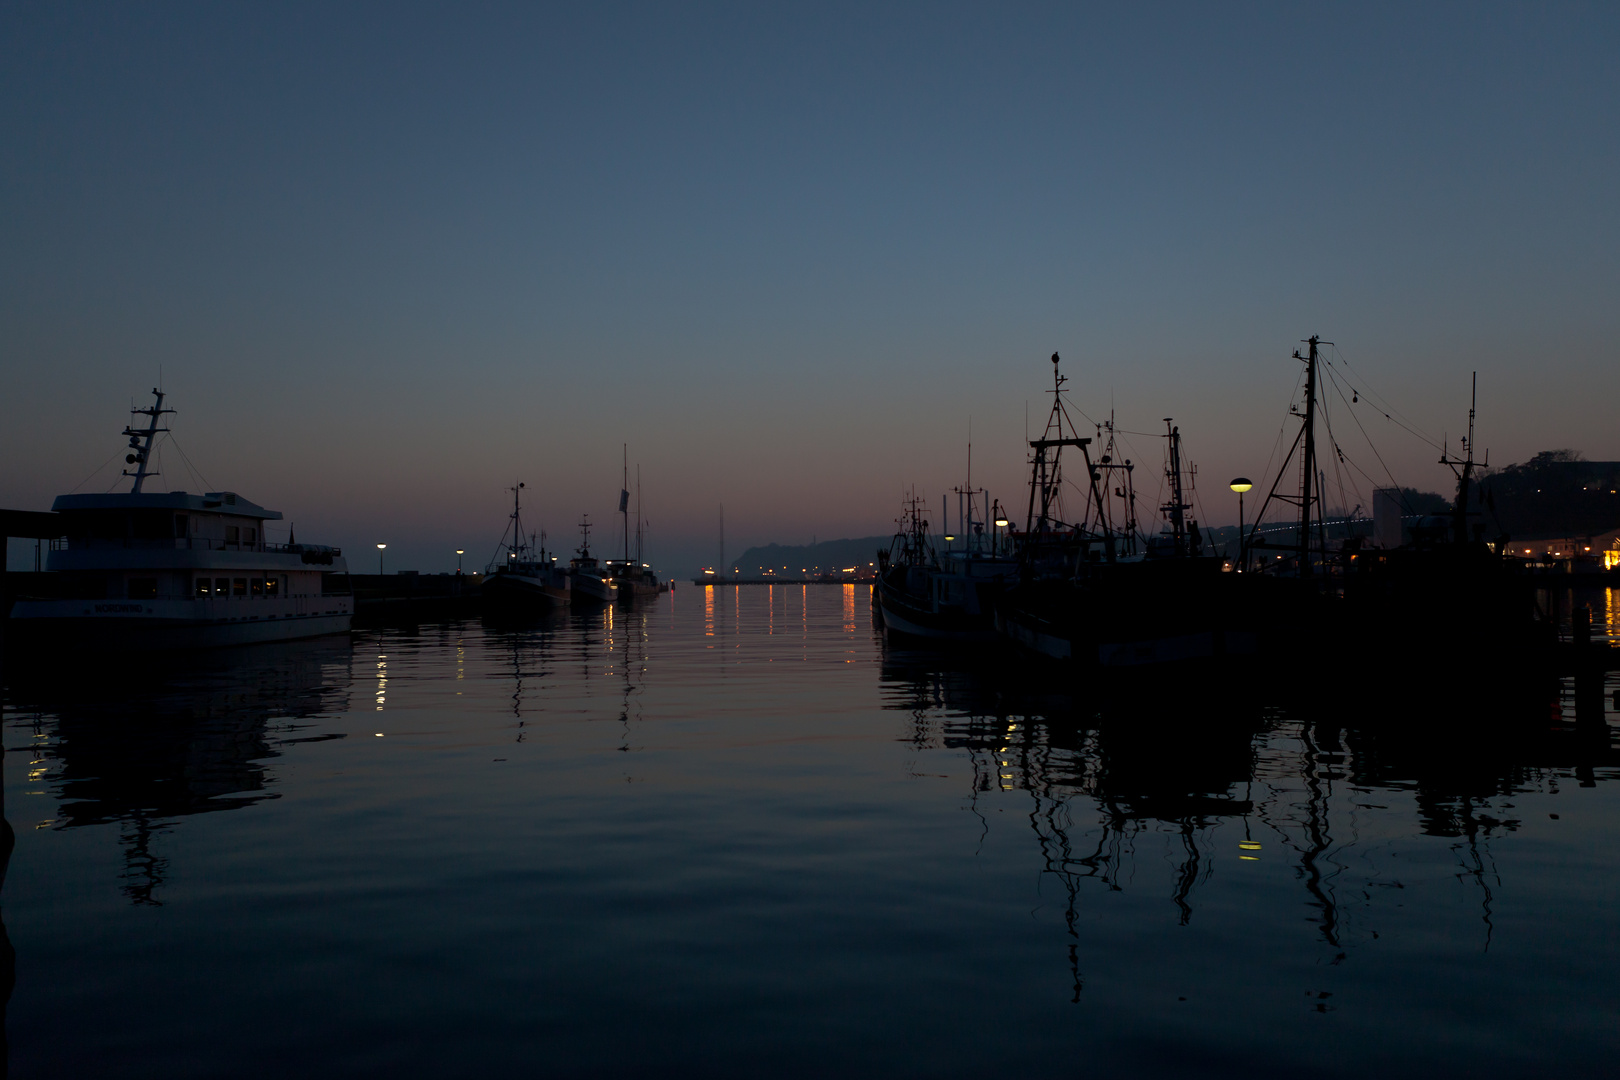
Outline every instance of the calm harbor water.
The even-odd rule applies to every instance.
[[[888,648],[873,629],[865,587],[687,588],[638,610],[571,614],[529,626],[466,622],[246,649],[112,670],[94,656],[5,668],[4,811],[18,834],[0,898],[17,974],[6,1015],[10,1076],[890,1075],[1505,1076],[1612,1067],[1620,1044],[1620,772],[1611,681],[1600,724],[1576,724],[1566,688],[1501,706],[1511,716],[1451,711],[1369,672],[1344,672],[1283,694],[1261,670],[1090,687],[978,653],[941,654]],[[1614,593],[1598,594],[1599,622],[1616,627]]]

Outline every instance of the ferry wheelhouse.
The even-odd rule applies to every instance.
[[[63,538],[52,541],[45,568],[58,575],[52,597],[19,598],[10,614],[14,631],[25,643],[63,638],[144,650],[209,647],[302,638],[349,631],[354,610],[346,564],[338,547],[267,542],[264,526],[283,517],[232,492],[149,492],[141,490],[157,473],[148,469],[154,438],[161,433],[164,393],[154,390],[154,406],[131,411],[150,418],[146,428],[127,427],[133,483],[127,493],[61,495],[52,506],[61,517]]]

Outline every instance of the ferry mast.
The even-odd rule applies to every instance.
[[[169,430],[158,426],[160,417],[165,414],[172,414],[176,410],[163,408],[165,393],[154,387],[155,404],[145,409],[131,408],[131,415],[146,415],[151,419],[146,429],[136,429],[127,424],[123,434],[130,438],[129,447],[131,452],[126,455],[126,463],[136,465],[136,472],[124,470],[121,475],[134,477],[131,494],[140,494],[146,477],[161,475],[148,469],[155,435]]]

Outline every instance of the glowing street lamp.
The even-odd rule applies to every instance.
[[[383,561],[384,557],[383,553],[387,543],[377,543],[376,546],[379,552],[379,576],[383,576],[384,572],[383,565]]]
[[[457,574],[462,575],[462,557],[464,553],[464,549],[454,549],[458,557],[458,565]]]
[[[1252,489],[1252,483],[1247,477],[1239,477],[1231,481],[1229,487],[1235,492],[1239,494],[1240,504],[1240,558],[1237,572],[1242,572],[1246,562],[1245,550],[1246,544],[1244,529],[1244,516],[1243,499],[1244,493]]]

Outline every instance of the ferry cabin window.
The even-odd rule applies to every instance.
[[[265,595],[269,598],[274,598],[279,596],[281,592],[279,579],[275,577],[269,577],[265,579]]]
[[[206,578],[197,578],[195,584],[195,595],[198,597],[206,597],[211,594],[210,579]]]
[[[236,526],[226,526],[225,531],[225,537],[226,543],[238,543],[240,540],[240,529]]]
[[[236,597],[245,597],[247,594],[247,578],[234,578],[232,582],[232,595]]]
[[[251,579],[252,595],[256,597],[262,597],[265,593],[265,579],[261,577],[255,577]]]
[[[128,583],[128,599],[155,599],[157,594],[157,578],[129,578]]]
[[[215,581],[214,595],[224,597],[230,595],[230,580],[226,578],[217,578]]]
[[[252,528],[245,528],[243,531],[243,542],[251,544],[256,542],[256,530]]]

